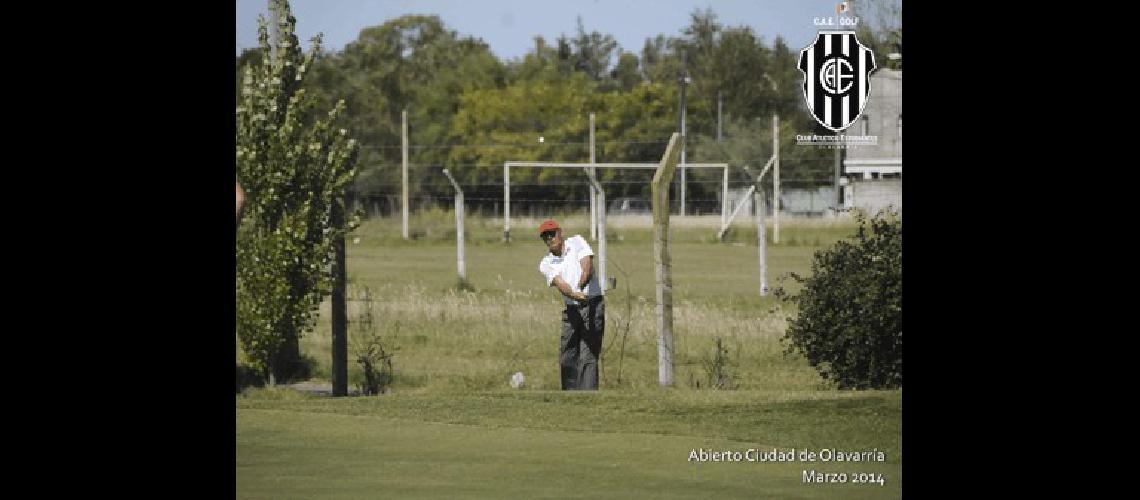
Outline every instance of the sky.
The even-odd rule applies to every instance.
[[[818,28],[813,25],[813,18],[834,16],[838,0],[457,0],[291,0],[290,5],[297,22],[296,33],[306,51],[310,45],[309,39],[322,32],[325,50],[339,51],[357,38],[363,28],[380,25],[388,20],[407,14],[433,14],[439,16],[446,28],[457,31],[460,37],[471,36],[482,39],[501,61],[520,59],[534,47],[534,37],[541,34],[549,44],[562,35],[573,37],[577,32],[577,17],[581,16],[585,31],[612,35],[623,50],[639,54],[646,39],[657,35],[680,36],[694,10],[711,8],[722,27],[748,26],[769,45],[780,34],[792,50],[803,48],[813,39]],[[258,14],[268,14],[268,0],[236,0],[236,56],[244,49],[257,46]]]

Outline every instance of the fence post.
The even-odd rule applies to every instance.
[[[728,202],[727,198],[728,190],[728,176],[729,178],[728,166],[726,165],[723,170],[722,183],[722,196],[721,219],[721,224],[722,228],[726,225],[726,221],[728,216]]]
[[[509,169],[509,162],[505,162],[503,171],[504,187],[504,232],[503,241],[509,243],[510,239],[510,192]]]
[[[767,282],[766,251],[766,239],[764,218],[763,215],[764,211],[762,189],[755,189],[756,196],[755,200],[758,217],[756,218],[757,224],[758,251],[760,279],[760,296],[766,296],[768,291]],[[753,188],[761,187],[762,178],[767,169],[766,167],[760,174],[754,177],[754,181]],[[751,177],[753,173],[747,166],[742,167]]]
[[[586,168],[585,170],[591,184],[591,191],[596,193],[597,197],[596,201],[600,206],[597,221],[597,241],[599,250],[598,255],[598,276],[600,287],[604,295],[607,285],[606,276],[606,249],[605,216],[606,212],[605,197],[604,191],[591,168]]]
[[[671,388],[674,384],[674,344],[673,340],[672,287],[670,272],[670,261],[668,232],[669,214],[669,187],[678,163],[680,133],[673,133],[652,181],[652,202],[654,225],[654,260],[656,275],[656,312],[658,332],[658,351],[659,385]]]
[[[780,171],[779,148],[779,132],[778,127],[779,125],[778,114],[773,114],[773,156],[775,160],[774,170],[773,185],[774,190],[773,205],[774,243],[779,243],[779,211],[781,207],[780,192]]]
[[[775,157],[769,159],[761,173],[756,179],[753,184],[745,194],[741,198],[736,207],[725,222],[723,223],[721,228],[717,235],[718,241],[723,241],[725,235],[731,223],[747,201],[749,196],[755,191],[759,191],[759,180],[765,174],[775,161]],[[746,166],[741,166],[748,174],[751,178],[753,172]],[[756,206],[754,203],[753,210],[756,210]]]
[[[594,188],[590,192],[591,237],[596,241],[598,240],[598,225],[599,217],[597,209],[597,196]],[[595,144],[595,113],[590,113],[590,164],[596,163]],[[592,166],[588,168],[592,180],[596,175],[595,168]]]
[[[331,377],[333,396],[340,397],[347,396],[347,318],[346,295],[346,259],[345,236],[339,236],[334,242],[335,259],[334,266],[334,282],[331,297],[331,316],[332,356]],[[344,208],[341,204],[346,200],[342,198],[334,201],[332,209],[331,222],[334,227],[345,228]]]
[[[408,239],[408,111],[406,108],[401,115],[402,119],[402,132],[401,137],[405,139],[402,142],[404,153],[402,156],[405,160],[401,162],[403,166],[401,172],[401,178],[404,179],[404,201],[401,205],[404,212],[404,239]]]
[[[762,193],[758,190],[755,195],[759,215],[756,220],[757,222],[757,232],[760,284],[760,296],[766,296],[768,291],[767,280],[766,257],[766,232],[764,220],[764,206]]]
[[[457,263],[458,273],[460,280],[466,281],[465,256],[464,219],[464,195],[459,185],[455,180],[447,169],[442,169],[445,175],[452,184],[456,192],[455,205],[455,212],[457,231]]]

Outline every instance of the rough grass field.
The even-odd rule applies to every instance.
[[[608,229],[608,276],[617,278],[618,288],[607,293],[607,326],[598,394],[558,392],[557,350],[561,302],[553,289],[545,288],[536,266],[545,249],[533,231],[539,220],[512,219],[512,244],[501,244],[502,220],[469,218],[466,225],[468,278],[475,291],[457,289],[453,214],[429,210],[411,219],[416,241],[401,239],[399,218],[369,220],[348,240],[349,295],[355,297],[366,287],[373,293],[374,328],[395,351],[393,391],[381,397],[319,398],[285,390],[250,390],[237,398],[237,483],[239,497],[323,496],[560,497],[600,493],[620,496],[687,497],[721,494],[781,498],[897,498],[901,490],[901,391],[838,391],[821,379],[800,355],[785,355],[781,338],[790,309],[772,297],[759,297],[756,234],[750,218],[738,220],[726,243],[714,242],[719,218],[674,218],[672,238],[676,356],[676,388],[658,389],[652,234],[644,219],[611,219]],[[829,220],[781,220],[780,244],[768,232],[768,285],[798,289],[794,281],[779,279],[788,272],[809,275],[812,253],[854,233],[849,221]],[[770,451],[781,450],[883,451],[885,462],[688,462],[690,450]],[[302,352],[314,360],[314,380],[328,381],[331,343],[327,300],[318,327],[301,341]],[[882,484],[803,484],[802,470],[882,474]],[[735,390],[709,390],[711,362],[718,337],[728,349],[726,368]],[[559,217],[568,234],[590,232],[584,216]],[[509,389],[508,378],[518,370],[527,375],[525,390]],[[350,322],[362,314],[361,302],[349,301]],[[358,364],[350,363],[350,382],[362,378]],[[578,482],[591,482],[590,489],[571,489]],[[355,358],[350,324],[350,361]]]

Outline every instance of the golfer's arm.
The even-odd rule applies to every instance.
[[[582,270],[582,274],[578,286],[580,288],[584,288],[591,278],[592,268],[592,261],[593,255],[584,257],[580,261],[580,265]]]
[[[240,222],[242,211],[244,207],[245,203],[245,194],[240,185],[240,183],[236,183],[236,219]]]
[[[559,276],[555,276],[552,281],[551,286],[555,287],[565,296],[569,298],[574,299],[573,291],[567,283]]]

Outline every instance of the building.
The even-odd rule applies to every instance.
[[[872,215],[890,204],[901,213],[902,207],[902,70],[880,69],[870,76],[870,93],[862,115],[845,131],[849,135],[877,136],[877,145],[850,146],[846,151],[843,163],[843,177],[840,181],[843,191],[843,201],[845,208],[859,208]]]

